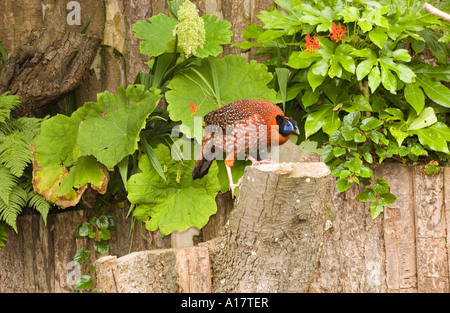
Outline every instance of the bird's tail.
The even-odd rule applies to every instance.
[[[192,177],[195,181],[195,179],[200,179],[205,176],[208,172],[211,165],[214,160],[215,159],[209,160],[205,159],[207,158],[202,158],[201,160],[197,160],[195,163],[195,164],[194,168],[192,172]]]

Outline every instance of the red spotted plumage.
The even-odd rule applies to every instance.
[[[242,179],[236,184],[233,183],[231,175],[231,168],[236,158],[244,156],[255,164],[260,163],[250,155],[251,154],[274,145],[280,145],[286,142],[289,138],[292,132],[299,133],[296,122],[292,118],[286,117],[281,109],[276,105],[268,101],[247,99],[245,100],[238,100],[221,107],[216,110],[211,112],[204,117],[204,132],[200,154],[197,158],[192,174],[193,179],[201,178],[207,174],[210,166],[219,153],[224,152],[226,156],[225,162],[230,182],[230,188],[234,197],[234,190],[240,183]]]

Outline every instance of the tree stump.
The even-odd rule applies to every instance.
[[[183,249],[164,249],[135,252],[119,258],[112,256],[103,257],[94,262],[95,267],[98,292],[107,293],[116,292],[120,293],[125,292],[145,292],[172,293],[179,292],[192,293],[211,292],[211,281],[209,261],[209,256],[206,248],[198,247],[191,247]]]
[[[247,167],[236,206],[220,236],[201,244],[200,247],[144,251],[130,254],[121,258],[108,257],[97,260],[94,265],[96,270],[97,288],[99,292],[307,292],[318,262],[325,233],[330,223],[329,192],[330,171],[324,163],[316,163],[294,163],[266,164]]]
[[[212,270],[212,292],[307,292],[320,255],[329,216],[328,204],[330,171],[325,163],[316,163],[295,163],[265,164],[246,168],[236,207],[225,227],[221,237],[203,244],[209,247]]]

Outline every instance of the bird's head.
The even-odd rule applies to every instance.
[[[287,137],[294,132],[299,135],[299,130],[297,124],[297,122],[293,119],[289,117],[278,115],[277,114],[276,119],[277,124],[279,127],[279,132],[283,137]]]

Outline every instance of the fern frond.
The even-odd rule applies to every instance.
[[[0,165],[0,198],[4,203],[8,203],[9,201],[9,196],[13,189],[17,184],[18,182],[18,178],[12,174],[10,170],[4,166]]]
[[[31,208],[32,207],[38,211],[41,215],[44,222],[45,226],[47,225],[47,217],[51,206],[50,204],[45,198],[31,190],[31,191],[28,192],[29,200],[28,204]]]
[[[31,142],[34,137],[38,134],[40,133],[41,123],[46,120],[44,119],[28,117],[24,117],[22,118],[17,119],[13,120],[10,120],[10,124],[14,126],[17,131],[24,133],[24,135],[27,140],[27,142]]]
[[[31,161],[32,159],[32,151],[29,145],[29,141],[26,134],[23,132],[15,132],[10,134],[4,135],[0,135],[0,163],[6,167],[11,170],[11,173],[18,177],[22,176],[24,170]]]
[[[28,196],[28,206],[37,210],[41,215],[43,219],[45,225],[47,225],[47,217],[52,204],[39,194],[35,193],[33,189],[33,186],[31,182],[31,178],[27,178],[25,174],[22,178],[22,182],[20,184],[21,187],[27,192]]]
[[[16,95],[9,95],[9,92],[7,92],[0,95],[0,123],[4,123],[6,119],[7,121],[10,117],[11,110],[20,105],[20,97]]]
[[[0,249],[5,246],[5,243],[7,239],[7,233],[8,225],[5,223],[0,221]]]
[[[17,234],[17,219],[18,215],[22,212],[23,206],[24,208],[28,201],[28,194],[20,185],[16,185],[11,192],[9,198],[9,202],[5,203],[1,198],[0,201],[0,220],[4,221],[15,230]]]

